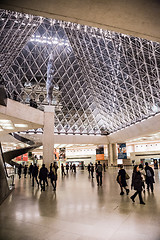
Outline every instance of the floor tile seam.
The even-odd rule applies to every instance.
[[[118,229],[122,229],[122,225],[125,226],[124,223],[127,221],[131,214],[130,214],[125,218],[127,219],[125,219],[121,222],[119,226],[118,225],[116,229],[115,227],[114,233],[112,233],[112,234],[109,238],[108,240],[111,240],[114,235],[120,230]]]
[[[49,225],[49,227],[45,225],[39,224],[33,222],[17,219],[19,218],[13,217],[15,218],[11,217],[9,217],[8,216],[7,221],[9,220],[13,222],[14,219],[14,223],[16,221],[21,222],[27,224],[29,224],[37,226],[46,228],[46,227],[50,229],[50,228],[53,229],[53,225],[51,228]]]

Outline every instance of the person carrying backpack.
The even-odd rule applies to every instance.
[[[102,172],[103,168],[102,167],[102,163],[101,165],[99,160],[98,162],[96,170],[97,180],[97,186],[100,186],[98,185],[102,186]]]
[[[146,168],[145,166],[146,178],[147,190],[149,191],[150,187],[151,189],[152,194],[153,192],[153,183],[155,182],[154,179],[154,173],[153,169],[149,166],[148,167],[148,162],[145,163]]]

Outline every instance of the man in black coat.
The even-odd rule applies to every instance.
[[[22,166],[23,165],[19,164],[18,168],[18,172],[19,180],[21,177],[22,170]]]
[[[101,165],[99,160],[97,166],[96,170],[97,182],[97,186],[100,186],[98,185],[102,186],[102,172],[103,168],[102,167],[102,163]]]
[[[145,204],[143,201],[141,193],[142,191],[142,179],[141,174],[139,170],[139,166],[137,165],[135,165],[134,168],[132,176],[132,178],[131,189],[133,186],[135,191],[136,189],[136,192],[130,197],[133,202],[135,202],[135,198],[137,195],[138,194],[139,196],[140,204],[144,204],[143,205]]]
[[[33,166],[31,162],[31,165],[29,167],[29,173],[31,179],[33,168]]]
[[[32,170],[32,185],[34,188],[34,178],[36,181],[39,188],[39,183],[37,178],[38,174],[38,168],[36,164],[37,163],[35,163]]]
[[[41,192],[42,190],[45,191],[45,182],[47,182],[48,172],[48,170],[45,166],[45,164],[42,164],[42,166],[40,170],[39,176],[41,188]],[[43,181],[43,185],[42,183]]]
[[[149,166],[148,167],[148,162],[145,163],[146,168],[145,166],[146,177],[147,191],[148,189],[148,192],[151,187],[151,192],[153,192],[153,183],[155,182],[154,179],[154,173],[153,169]]]

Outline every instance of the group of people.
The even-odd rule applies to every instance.
[[[145,194],[145,182],[147,186],[147,190],[152,192],[153,194],[154,187],[153,189],[154,177],[154,173],[153,169],[149,166],[147,162],[145,163],[145,167],[144,169],[142,164],[134,166],[132,175],[131,188],[135,190],[135,193],[130,197],[133,203],[134,202],[137,195],[139,196],[140,204],[145,204],[142,198],[142,190]],[[35,162],[33,166],[32,163],[29,167],[29,171],[28,172],[30,176],[31,179],[32,177],[32,186],[34,187],[35,180],[39,188],[40,184],[41,187],[41,191],[45,191],[45,185],[49,186],[48,185],[48,180],[46,179],[50,178],[51,184],[53,186],[53,190],[56,191],[57,173],[58,167],[56,161],[52,164],[51,162],[49,172],[48,170],[45,166],[45,164],[43,164],[39,172],[38,167]],[[125,190],[127,195],[128,195],[130,191],[127,184],[127,179],[129,179],[130,178],[126,172],[123,167],[123,165],[120,165],[120,169],[118,173],[117,180],[120,186],[121,191],[119,195],[124,195],[124,188]],[[97,182],[97,186],[102,186],[102,175],[103,169],[105,172],[105,167],[103,167],[99,160],[95,165],[96,178]],[[91,174],[92,180],[94,177],[94,166],[91,162],[87,167],[89,175],[89,178]],[[66,165],[66,171],[68,175],[69,168],[72,172],[76,173],[76,168],[75,164],[69,166],[68,162]],[[18,168],[18,171],[19,179],[21,178],[22,168],[23,168],[21,164],[20,164]],[[62,177],[66,175],[64,166],[62,163],[61,167],[61,171]],[[23,171],[25,179],[26,177],[27,171],[27,167],[25,164]]]
[[[142,190],[145,194],[145,182],[147,186],[147,190],[152,192],[153,194],[154,187],[153,189],[154,177],[154,173],[153,169],[149,166],[147,162],[145,163],[145,167],[143,170],[143,166],[141,163],[139,166],[137,165],[134,166],[132,175],[131,188],[135,190],[135,193],[130,197],[133,203],[134,202],[137,195],[139,196],[140,204],[146,205],[145,204],[142,198]],[[120,165],[120,169],[118,173],[117,180],[118,184],[119,183],[121,190],[120,195],[123,195],[124,193],[123,189],[127,190],[126,191],[127,196],[128,195],[130,191],[127,185],[126,178],[130,178],[126,176],[128,175],[125,170],[124,170],[122,165]]]
[[[66,171],[65,173],[65,168],[62,162],[61,167],[61,171],[62,177],[66,175],[66,172],[68,176],[69,168],[72,172],[76,173],[76,166],[74,163],[73,166],[71,162],[70,167],[68,163],[66,163]]]
[[[55,161],[53,165],[52,162],[50,166],[50,170],[49,172],[45,165],[46,164],[42,164],[42,166],[39,171],[38,167],[36,163],[33,165],[32,166],[32,162],[30,166],[29,165],[29,170],[28,172],[30,176],[31,179],[32,177],[32,187],[34,187],[34,183],[36,182],[39,189],[39,184],[41,187],[41,191],[45,191],[45,185],[49,186],[48,185],[48,180],[46,179],[50,178],[51,184],[53,186],[53,190],[56,191],[57,173],[58,167],[56,162]],[[22,168],[23,168],[21,164],[20,164],[18,168],[18,171],[19,179],[21,178]],[[27,166],[25,166],[24,169],[24,176],[26,179],[27,170]],[[39,181],[38,179],[39,177]]]
[[[105,168],[105,162],[102,167],[102,165],[99,160],[97,165],[97,162],[95,165],[96,178],[97,182],[97,186],[102,186],[102,173],[104,169],[104,173],[106,171]],[[94,167],[93,163],[89,163],[91,164],[88,164],[87,168],[88,170],[89,176],[90,178],[90,173],[93,180],[94,176]]]

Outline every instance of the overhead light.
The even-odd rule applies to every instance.
[[[14,129],[14,127],[12,126],[3,126],[3,129]]]
[[[11,123],[0,123],[1,127],[8,127],[13,126]]]
[[[28,127],[28,125],[26,124],[14,124],[14,126],[19,128],[24,127]]]
[[[11,120],[1,119],[0,120],[0,124],[6,123],[10,123],[11,124],[12,123]]]

